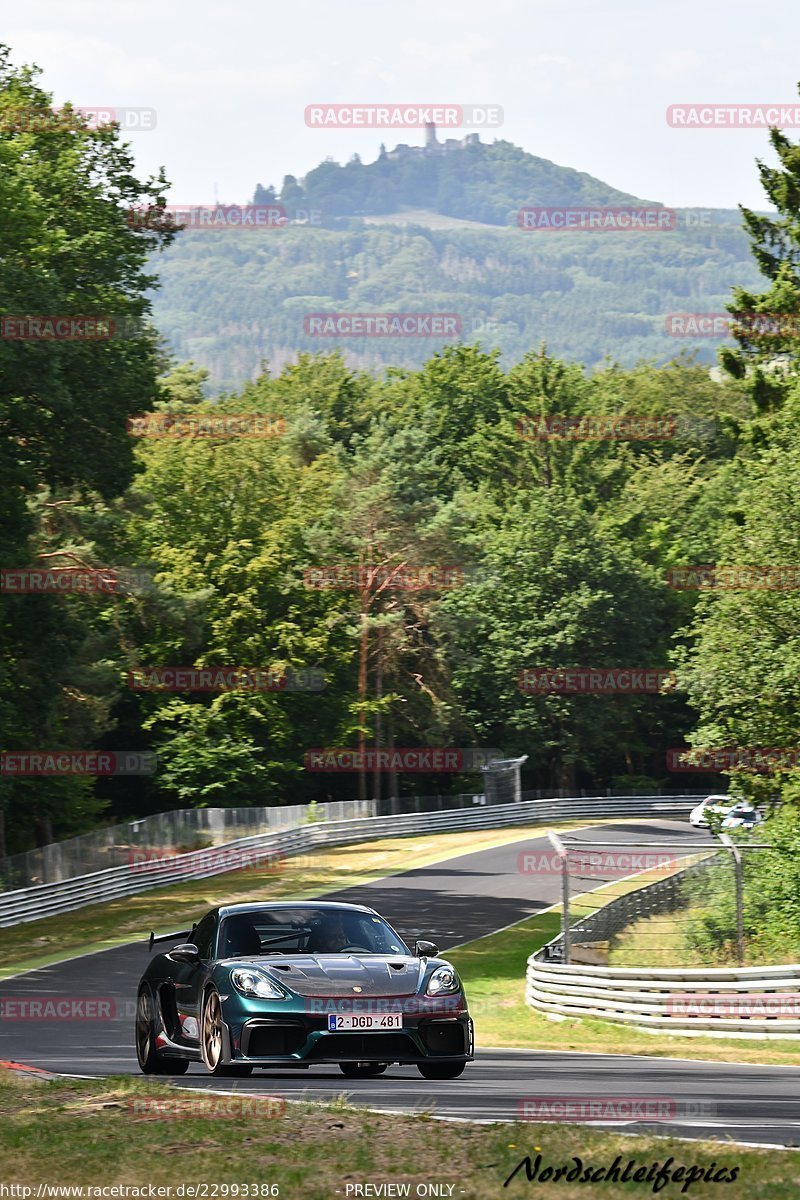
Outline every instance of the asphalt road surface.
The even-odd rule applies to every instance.
[[[474,1120],[529,1120],[557,1112],[552,1104],[573,1101],[568,1117],[605,1125],[604,1111],[585,1107],[619,1097],[648,1101],[657,1120],[614,1122],[612,1126],[632,1132],[642,1130],[800,1147],[800,1101],[797,1068],[691,1062],[692,1043],[686,1039],[686,1059],[480,1049],[462,1077],[454,1081],[424,1081],[413,1067],[390,1067],[385,1075],[369,1080],[345,1080],[336,1067],[321,1066],[310,1071],[258,1071],[248,1080],[210,1079],[199,1063],[174,1082],[182,1087],[326,1102],[347,1091],[351,1102],[386,1111],[429,1112],[436,1116]],[[519,871],[520,855],[550,853],[549,842],[540,836],[469,854],[330,894],[326,898],[368,904],[383,914],[406,938],[427,937],[446,949],[501,928],[554,904],[560,897],[559,875]],[[5,1021],[0,1024],[0,1060],[10,1060],[61,1073],[88,1076],[138,1072],[133,1043],[133,1017],[137,984],[148,958],[146,942],[137,942],[0,981],[0,998],[94,997],[110,1002],[111,1018],[103,1021]],[[569,836],[585,841],[623,840],[636,849],[677,841],[689,852],[692,844],[709,836],[677,821],[632,821],[586,828]],[[596,876],[582,880],[573,876],[572,893],[596,887],[603,881]]]

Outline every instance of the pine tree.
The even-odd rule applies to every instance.
[[[722,365],[736,378],[749,378],[754,407],[757,414],[769,413],[783,405],[787,375],[794,372],[800,359],[798,352],[798,334],[800,330],[800,144],[794,144],[780,129],[771,128],[769,139],[780,165],[773,167],[757,159],[760,179],[768,200],[777,210],[778,217],[760,214],[740,205],[744,225],[750,236],[752,253],[770,287],[758,294],[736,286],[728,309],[737,319],[732,329],[739,348],[722,350]]]

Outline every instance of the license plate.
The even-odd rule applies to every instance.
[[[342,1014],[330,1013],[328,1017],[328,1031],[380,1031],[390,1029],[402,1029],[402,1013],[364,1014]]]

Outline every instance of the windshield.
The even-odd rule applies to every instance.
[[[364,954],[410,954],[409,949],[395,931],[381,918],[373,914],[344,909],[298,905],[236,913],[223,919],[220,930],[218,956],[222,958],[258,955],[326,954],[346,952]]]

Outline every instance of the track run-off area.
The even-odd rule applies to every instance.
[[[693,1061],[691,1039],[675,1040],[686,1058],[481,1048],[480,1016],[476,1013],[476,1057],[459,1080],[437,1082],[422,1079],[414,1067],[392,1067],[378,1078],[345,1080],[335,1065],[303,1070],[256,1070],[250,1079],[211,1079],[200,1064],[191,1064],[188,1074],[166,1085],[246,1095],[264,1095],[326,1103],[346,1094],[350,1103],[386,1112],[425,1112],[435,1117],[475,1121],[518,1121],[529,1098],[589,1101],[614,1096],[678,1103],[675,1115],[652,1124],[613,1122],[613,1128],[735,1140],[755,1144],[800,1147],[800,1092],[797,1067]],[[497,931],[558,903],[562,884],[557,873],[528,874],[518,870],[519,854],[550,854],[548,838],[539,834],[328,894],[324,898],[366,904],[376,909],[408,940],[431,938],[445,951]],[[133,1018],[138,981],[148,960],[146,933],[141,940],[0,980],[0,994],[4,999],[74,997],[112,1000],[109,1020],[16,1020],[0,1022],[0,1059],[62,1074],[89,1077],[138,1073],[133,1036]],[[630,820],[573,830],[569,836],[585,842],[624,841],[636,850],[663,844],[678,855],[678,843],[691,853],[693,843],[708,841],[708,834],[679,821]],[[595,875],[584,880],[572,875],[572,894],[596,888],[604,882]]]

